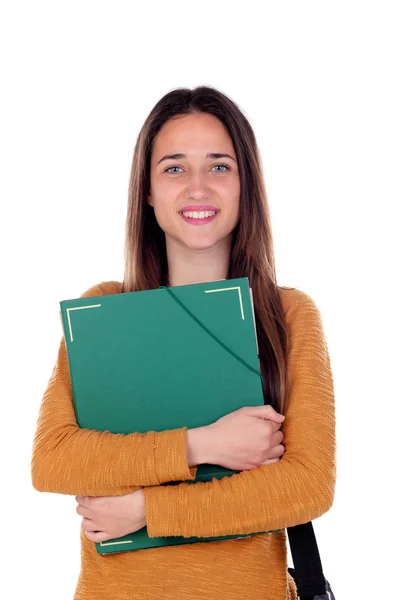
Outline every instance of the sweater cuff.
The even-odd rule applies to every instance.
[[[149,538],[160,537],[175,536],[182,535],[182,525],[180,521],[180,514],[183,520],[187,518],[187,511],[182,509],[177,497],[179,493],[178,486],[153,486],[144,488],[144,496],[147,531]]]
[[[194,480],[197,472],[197,467],[189,467],[187,457],[187,447],[186,436],[187,426],[179,429],[154,432],[153,454],[154,460],[154,470],[159,483],[160,484],[176,481]]]

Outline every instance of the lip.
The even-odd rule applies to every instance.
[[[183,207],[179,212],[181,212],[179,213],[191,211],[195,212],[208,211],[214,211],[219,212],[219,211],[216,207],[208,205],[189,205],[191,206],[187,206]]]

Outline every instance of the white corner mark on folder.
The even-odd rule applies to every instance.
[[[71,323],[70,312],[74,310],[80,310],[92,308],[96,308],[101,306],[101,304],[95,304],[97,305],[92,305],[77,307],[68,308],[66,311],[67,313],[68,324],[69,328],[70,340],[71,342],[75,341],[73,339],[72,327]]]
[[[124,541],[106,542],[100,542],[99,544],[101,547],[117,545],[127,544],[132,543],[133,540],[124,540]]]
[[[245,319],[244,314],[242,299],[241,290],[239,286],[235,286],[237,287],[223,288],[221,289],[205,290],[205,293],[223,292],[226,291],[237,290],[238,292],[240,306],[242,318],[243,321]]]

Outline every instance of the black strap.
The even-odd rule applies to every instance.
[[[326,592],[326,583],[322,568],[321,561],[315,536],[312,523],[308,523],[295,526],[287,529],[288,536],[295,572],[295,578],[298,594],[301,600],[319,595],[323,596]]]

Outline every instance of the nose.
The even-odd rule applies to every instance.
[[[210,190],[206,180],[206,176],[199,172],[190,175],[186,189],[186,196],[198,200],[208,198],[210,195]]]

